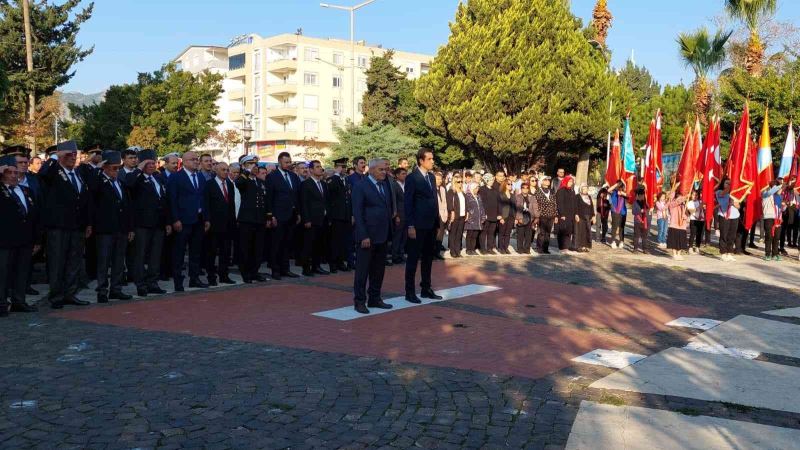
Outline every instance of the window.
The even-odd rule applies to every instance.
[[[236,70],[245,67],[246,59],[246,54],[238,54],[229,57],[229,70]]]
[[[368,57],[364,55],[359,55],[357,60],[358,62],[358,67],[365,68],[367,67],[368,63]]]
[[[363,103],[359,102],[358,105],[357,109],[358,113],[363,113]]]
[[[409,74],[413,74],[414,72],[414,68],[412,67],[406,67],[406,73]]]
[[[309,133],[316,133],[318,129],[318,124],[317,120],[310,120],[308,119],[304,121],[304,132]]]
[[[305,95],[303,101],[304,99],[304,108],[309,109],[318,109],[319,103],[319,97],[315,95]]]
[[[255,50],[253,54],[254,61],[253,62],[253,72],[259,72],[261,69],[261,61],[260,54],[261,54],[260,50]]]
[[[319,57],[319,50],[318,48],[310,47],[306,47],[305,50],[304,55],[304,59],[307,61],[316,61]]]
[[[333,113],[333,115],[338,116],[340,116],[342,112],[342,101],[339,99],[333,99],[332,107]]]
[[[316,85],[318,84],[317,73],[306,72],[305,74],[304,72],[304,84],[307,85]]]
[[[368,88],[366,79],[359,79],[358,84],[358,89],[361,91],[367,91]]]
[[[253,92],[256,93],[260,92],[261,88],[261,75],[259,74],[255,74],[253,78]]]
[[[253,114],[255,115],[259,115],[261,111],[261,101],[260,96],[254,96],[253,101]]]
[[[344,58],[343,54],[339,53],[334,53],[333,56],[333,64],[340,66],[343,65]]]
[[[342,80],[341,76],[335,75],[334,74],[332,81],[332,86],[335,88],[341,88],[342,86]]]
[[[260,138],[260,118],[256,117],[252,119],[251,123],[251,127],[253,131],[252,137],[256,140]]]

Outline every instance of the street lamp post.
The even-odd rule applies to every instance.
[[[250,114],[245,114],[243,118],[242,136],[244,148],[244,155],[249,155],[249,141],[251,140],[252,136],[253,129],[251,127]]]
[[[354,125],[357,118],[356,117],[355,82],[356,84],[355,75],[356,60],[355,51],[354,26],[355,12],[356,11],[372,3],[377,0],[368,0],[352,7],[336,5],[325,3],[320,3],[320,7],[348,11],[350,15],[350,32],[351,54],[351,81],[352,119]]]

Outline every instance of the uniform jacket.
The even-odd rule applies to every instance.
[[[145,174],[137,169],[134,176],[130,175],[125,180],[131,195],[133,204],[134,224],[134,228],[163,228],[168,224],[173,223],[170,216],[169,199],[167,188],[162,178],[155,173],[148,179]],[[156,185],[160,186],[160,196],[156,190]]]
[[[126,187],[118,180],[119,191],[116,189],[109,178],[101,173],[92,185],[92,191],[94,204],[92,220],[94,234],[101,234],[126,233],[133,231],[133,206]]]
[[[266,225],[267,217],[267,196],[266,185],[251,174],[243,170],[239,177],[236,180],[235,186],[239,191],[241,197],[239,211],[237,218],[240,223],[259,225]]]
[[[333,221],[345,221],[350,222],[352,217],[351,190],[345,177],[334,175],[327,179],[328,190],[327,207],[328,218]]]
[[[18,196],[5,185],[0,183],[0,219],[0,248],[6,249],[29,246],[41,242],[41,230],[39,218],[39,206],[31,191],[25,187],[19,186],[26,200],[27,211],[17,200]]]
[[[87,180],[82,178],[77,170],[73,171],[80,184],[80,191],[76,191],[63,167],[55,160],[49,159],[42,167],[39,173],[40,178],[45,186],[44,193],[44,203],[41,210],[42,224],[46,229],[83,230],[91,224],[90,217],[93,204]]]

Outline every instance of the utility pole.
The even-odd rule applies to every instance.
[[[29,6],[29,0],[21,0],[22,3],[26,52],[26,57],[27,71],[30,77],[32,77],[33,69],[33,60],[32,41],[31,24]],[[35,121],[36,96],[32,89],[28,94],[28,111],[27,117],[29,128],[29,136],[28,134],[29,145],[34,154],[36,153],[36,143],[35,138],[32,133],[32,127]]]

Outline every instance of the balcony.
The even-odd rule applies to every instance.
[[[283,96],[288,95],[292,95],[297,94],[297,84],[294,82],[287,82],[285,83],[269,84],[266,88],[266,93],[269,95]]]
[[[243,66],[242,68],[238,68],[234,70],[229,70],[226,75],[229,79],[244,80],[246,76],[246,70]]]
[[[287,129],[278,131],[268,130],[263,136],[263,140],[271,141],[292,140],[298,140],[299,136],[296,129]]]
[[[266,116],[270,118],[276,119],[280,119],[291,118],[297,117],[297,105],[277,105],[275,106],[268,106],[267,109]]]
[[[228,115],[228,121],[231,122],[242,122],[244,113],[241,111],[230,111]]]
[[[228,100],[239,100],[245,97],[245,90],[243,89],[234,89],[227,92],[228,96]]]
[[[267,61],[266,67],[267,71],[278,74],[282,74],[294,72],[297,70],[297,58],[285,58]]]

